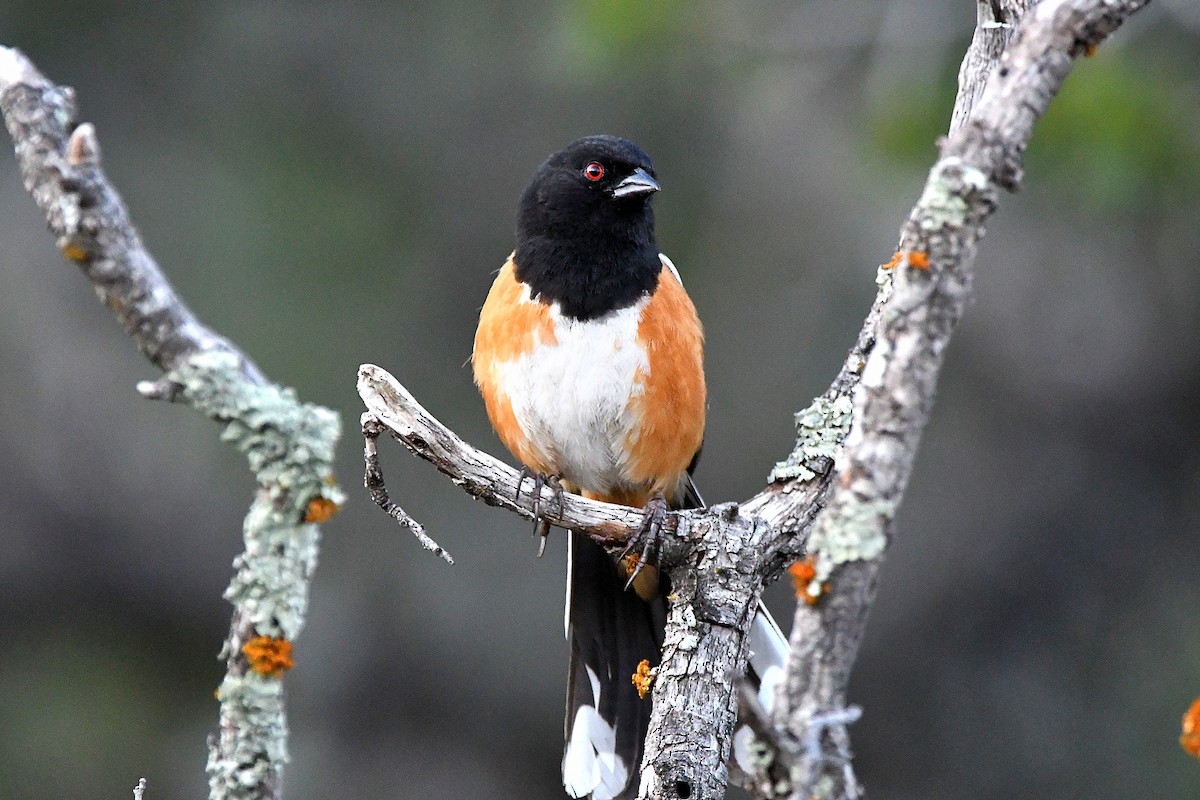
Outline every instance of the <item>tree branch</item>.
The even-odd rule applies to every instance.
[[[527,485],[517,497],[521,473],[492,456],[474,448],[439,422],[387,370],[366,363],[359,368],[358,391],[369,412],[362,422],[368,439],[374,438],[366,430],[372,423],[381,425],[414,454],[430,462],[470,495],[490,505],[502,507],[532,520],[536,502],[541,516],[555,526],[588,534],[599,544],[612,548],[624,543],[630,531],[636,530],[641,524],[642,512],[623,506],[589,500],[573,493],[563,493],[561,507],[552,489],[544,486],[536,497]],[[677,520],[682,514],[674,513],[669,516]]]
[[[141,241],[120,198],[100,168],[100,150],[91,124],[76,125],[73,91],[47,81],[20,51],[0,46],[0,105],[28,191],[41,209],[62,253],[82,270],[146,357],[165,374],[161,380],[138,384],[143,396],[184,402],[222,425],[222,438],[246,455],[259,487],[244,524],[245,552],[235,559],[236,574],[224,596],[235,605],[230,632],[221,652],[228,669],[219,690],[220,733],[210,741],[208,770],[211,798],[272,798],[280,795],[282,769],[288,758],[281,675],[291,666],[291,644],[304,624],[310,578],[317,558],[318,522],[328,518],[345,498],[332,481],[332,462],[339,431],[339,418],[329,409],[300,403],[292,390],[269,382],[255,364],[231,343],[202,324],[181,301]]]
[[[772,470],[765,489],[742,505],[744,513],[761,516],[775,527],[780,535],[769,543],[771,554],[768,576],[772,579],[785,566],[803,555],[807,536],[818,514],[824,507],[834,476],[833,463],[849,430],[853,411],[852,396],[859,383],[868,356],[874,348],[882,312],[891,291],[891,275],[881,268],[877,281],[880,288],[856,340],[837,375],[825,393],[796,415],[797,439],[793,452]],[[952,116],[951,133],[955,132],[967,118],[982,92],[990,69],[1003,50],[1017,21],[1034,0],[977,0],[977,29],[960,68],[959,89]]]
[[[965,63],[955,125],[901,234],[900,257],[883,289],[887,295],[876,338],[853,396],[853,426],[838,462],[836,488],[807,543],[817,567],[815,586],[827,582],[832,590],[815,605],[798,604],[792,632],[790,661],[774,720],[792,737],[803,740],[816,717],[844,705],[848,680],[874,594],[878,571],[894,530],[894,516],[908,481],[919,440],[929,415],[946,346],[970,296],[972,264],[985,222],[997,206],[999,189],[1015,190],[1020,180],[1020,159],[1034,126],[1070,71],[1074,58],[1098,44],[1146,2],[1142,0],[1046,0],[1023,21],[980,94],[976,84],[986,74],[986,56],[974,48],[998,48],[1000,43],[978,35]],[[791,798],[850,797],[835,736],[825,735],[820,751],[802,750],[794,768]]]
[[[374,502],[401,525],[408,527],[424,548],[445,560],[449,564],[453,566],[454,562],[450,554],[425,533],[425,528],[398,505],[392,501],[386,487],[383,474],[378,458],[376,439],[386,429],[368,412],[362,415],[361,426],[365,441],[364,451],[365,469],[364,485]]]
[[[661,538],[659,567],[669,573],[673,588],[662,655],[653,688],[653,713],[647,738],[642,784],[644,797],[703,800],[723,797],[727,778],[726,766],[737,706],[733,677],[744,673],[748,630],[753,618],[766,567],[765,543],[775,532],[761,519],[745,516],[733,502],[702,510],[672,512]],[[357,388],[369,412],[363,416],[364,434],[369,441],[379,434],[374,426],[382,426],[413,453],[431,462],[469,495],[532,519],[534,499],[527,490],[516,496],[520,473],[463,441],[429,414],[398,381],[378,366],[362,365]],[[614,553],[641,524],[642,511],[565,494],[561,508],[550,489],[543,488],[539,503],[543,517],[556,526],[584,532]]]

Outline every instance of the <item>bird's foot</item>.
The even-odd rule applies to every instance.
[[[645,505],[641,525],[630,537],[620,556],[621,563],[626,565],[629,576],[625,588],[629,590],[645,566],[657,563],[660,543],[660,537],[668,512],[668,506],[663,495],[659,493],[652,496]],[[635,551],[639,551],[636,556],[632,556]]]
[[[543,487],[549,487],[552,491],[559,514],[562,514],[564,506],[564,492],[560,478],[556,475],[550,475],[532,470],[526,466],[522,466],[518,478],[515,496],[516,501],[520,500],[522,486],[526,478],[532,479],[533,485],[532,498],[533,502],[532,509],[534,524],[534,534],[540,538],[537,556],[541,558],[544,553],[551,526],[550,522],[541,516],[541,498]]]

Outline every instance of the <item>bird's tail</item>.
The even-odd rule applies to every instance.
[[[648,601],[624,587],[627,580],[609,555],[587,537],[570,531],[567,580],[566,631],[571,651],[562,771],[564,786],[571,797],[598,800],[633,800],[639,788],[637,779],[652,708],[649,696],[642,698],[632,678],[643,659],[653,668],[660,662],[667,610],[668,583],[663,575],[657,596]],[[764,708],[770,710],[776,684],[782,676],[788,652],[788,640],[760,600],[749,634],[749,653],[746,676]],[[737,772],[740,761],[749,756],[749,729],[740,721],[734,737],[732,772]],[[676,508],[697,508],[705,505],[689,473]]]
[[[571,797],[604,800],[636,797],[638,787],[637,776],[651,713],[650,697],[642,698],[631,679],[644,659],[653,667],[659,663],[666,613],[665,592],[647,603],[632,591],[626,591],[616,565],[603,549],[585,537],[571,531],[568,562],[567,636],[571,651],[567,701],[566,740],[562,768],[564,786]]]

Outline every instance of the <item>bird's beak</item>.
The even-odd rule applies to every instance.
[[[637,168],[634,172],[615,186],[612,191],[613,198],[623,198],[649,194],[659,191],[661,187],[655,179],[643,168]]]

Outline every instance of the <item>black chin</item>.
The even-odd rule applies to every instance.
[[[634,304],[654,289],[661,269],[655,240],[653,213],[648,202],[651,193],[616,198],[587,186],[583,196],[561,198],[541,196],[532,184],[523,196],[519,213],[515,262],[517,278],[529,286],[532,294],[545,302],[557,303],[564,316],[588,321]]]

